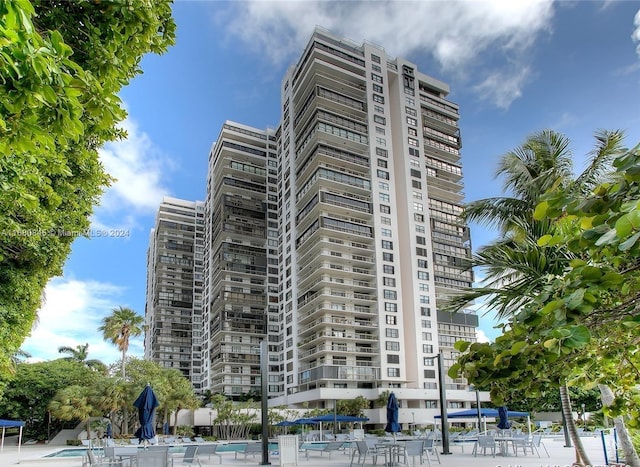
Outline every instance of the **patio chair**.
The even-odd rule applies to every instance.
[[[419,456],[420,464],[423,464],[424,444],[424,440],[408,440],[405,444],[404,456],[408,465],[408,459],[411,458],[411,465],[415,465],[415,458]],[[429,458],[428,460],[429,467],[431,464]]]
[[[194,441],[197,443],[203,444],[207,442],[206,440],[205,440],[201,437],[194,437]]]
[[[188,445],[182,457],[173,457],[173,466],[188,465],[198,465],[199,467],[203,467],[197,455],[199,446],[194,444],[195,445]]]
[[[307,459],[309,459],[309,452],[319,452],[321,456],[327,451],[329,459],[331,458],[331,453],[339,450],[343,447],[344,443],[343,441],[332,441],[321,447],[316,449],[312,448],[307,448],[305,454]]]
[[[202,458],[206,455],[210,461],[212,456],[217,456],[219,459],[219,463],[222,464],[222,455],[216,452],[220,444],[209,443],[209,444],[198,445],[198,458]]]
[[[99,459],[92,450],[87,450],[87,456],[83,458],[83,467],[94,466],[107,466],[122,467],[123,465],[122,461],[108,458],[104,457]]]
[[[547,457],[551,457],[547,449],[542,440],[542,435],[533,435],[531,441],[532,445],[538,454],[539,458],[540,456],[540,450],[539,452],[540,447],[542,447],[547,455]]]
[[[355,455],[358,454],[358,459],[357,464],[363,466],[364,466],[367,456],[371,457],[374,465],[376,464],[379,453],[377,451],[375,447],[370,447],[368,443],[365,441],[356,440],[355,442],[356,448],[353,452],[351,458],[350,467],[352,467],[354,463]],[[386,458],[385,463],[386,465]]]
[[[480,449],[482,449],[484,455],[486,455],[487,450],[490,450],[494,458],[496,454],[497,444],[494,436],[482,435],[477,437],[477,441],[476,441],[473,452],[474,457],[476,457]]]
[[[435,442],[434,438],[427,438],[423,440],[423,450],[427,458],[429,466],[431,462],[432,455],[436,459],[439,464],[441,464],[440,458]]]
[[[253,442],[253,443],[246,443],[242,449],[235,452],[235,457],[237,460],[239,454],[244,454],[244,461],[246,462],[248,454],[254,457],[257,455],[262,453],[262,443]]]

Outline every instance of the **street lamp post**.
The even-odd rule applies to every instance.
[[[210,430],[209,435],[212,436],[213,436],[212,418],[212,411],[209,411],[210,423]]]

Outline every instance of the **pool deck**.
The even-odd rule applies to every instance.
[[[473,444],[469,443],[462,448],[458,445],[451,445],[451,455],[440,455],[443,467],[467,467],[471,465],[475,467],[519,466],[526,467],[571,466],[575,459],[574,448],[565,447],[564,438],[557,437],[553,438],[544,438],[544,443],[551,457],[546,456],[543,448],[540,459],[534,455],[505,456],[479,455],[475,458],[472,454]],[[0,467],[16,465],[34,467],[82,467],[82,459],[77,457],[73,458],[42,458],[47,454],[64,448],[66,446],[34,445],[23,446],[18,454],[17,445],[5,441],[4,452],[0,453]],[[330,456],[311,451],[308,460],[303,453],[299,457],[298,466],[307,467],[349,467],[351,458],[347,453],[335,452]],[[585,436],[582,441],[594,466],[606,466],[601,437]],[[222,452],[222,466],[240,466],[263,465],[261,455],[249,457],[245,463],[243,456],[236,458],[234,452]],[[218,458],[214,456],[211,460],[202,459],[203,465],[220,465]],[[269,461],[270,465],[280,465],[279,456],[270,456]],[[370,457],[364,467],[372,467]],[[440,466],[437,462],[432,460],[433,467]],[[380,461],[377,466],[384,467],[384,462]],[[429,467],[425,460],[424,466]],[[611,440],[607,439],[608,446]],[[609,463],[615,460],[609,459]]]

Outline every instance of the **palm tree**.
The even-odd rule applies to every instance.
[[[118,347],[122,354],[121,361],[121,375],[124,380],[126,374],[125,367],[126,355],[129,345],[130,337],[136,337],[141,335],[145,329],[143,317],[137,314],[130,308],[120,306],[112,310],[112,314],[103,318],[103,324],[97,329],[103,333],[103,338],[110,341]]]
[[[467,221],[476,222],[497,228],[501,234],[497,240],[479,249],[472,259],[472,266],[482,269],[486,277],[484,285],[452,299],[450,309],[460,309],[474,299],[483,298],[487,309],[496,312],[497,318],[506,318],[517,314],[541,289],[550,275],[562,274],[572,256],[569,251],[559,248],[543,248],[538,246],[537,240],[544,235],[553,231],[554,227],[549,220],[535,221],[534,213],[542,195],[552,187],[564,187],[566,191],[578,198],[595,187],[609,167],[612,160],[622,149],[622,132],[596,132],[596,143],[587,169],[576,177],[572,171],[572,157],[567,138],[553,131],[545,130],[529,137],[523,145],[504,155],[500,161],[496,176],[504,178],[503,190],[511,196],[484,199],[469,203],[462,214]],[[579,458],[588,464],[587,457],[572,419],[568,417],[567,424]],[[565,386],[561,383],[563,410],[567,411],[570,404]]]
[[[87,343],[84,345],[77,345],[75,349],[67,346],[62,346],[57,349],[59,353],[69,355],[64,359],[77,362],[94,370],[102,373],[106,373],[107,368],[105,364],[99,360],[95,359],[88,359],[88,350],[89,344]]]

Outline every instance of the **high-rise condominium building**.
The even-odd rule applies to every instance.
[[[145,335],[145,358],[156,362],[165,367],[178,369],[190,380],[197,391],[203,390],[201,373],[202,367],[202,328],[203,251],[204,245],[204,203],[188,201],[165,197],[158,211],[155,226],[151,231],[147,259],[147,293],[145,318],[148,329]]]
[[[363,396],[372,401],[392,389],[405,409],[400,415],[418,421],[433,418],[439,408],[437,354],[442,353],[446,368],[456,359],[455,340],[476,341],[477,316],[473,312],[453,314],[438,311],[450,296],[472,285],[473,275],[465,268],[472,253],[468,228],[459,217],[463,200],[458,106],[447,99],[448,85],[419,71],[413,62],[388,56],[382,48],[368,43],[356,45],[316,29],[299,62],[288,70],[281,86],[281,122],[277,131],[264,131],[227,121],[210,153],[207,185],[204,278],[202,388],[237,396],[260,390],[261,377],[268,377],[269,396],[274,405],[332,408],[336,400]],[[445,379],[449,408],[469,407],[476,399],[464,380]],[[269,341],[269,375],[260,374],[260,341]],[[374,424],[378,416],[374,410],[369,415]]]

